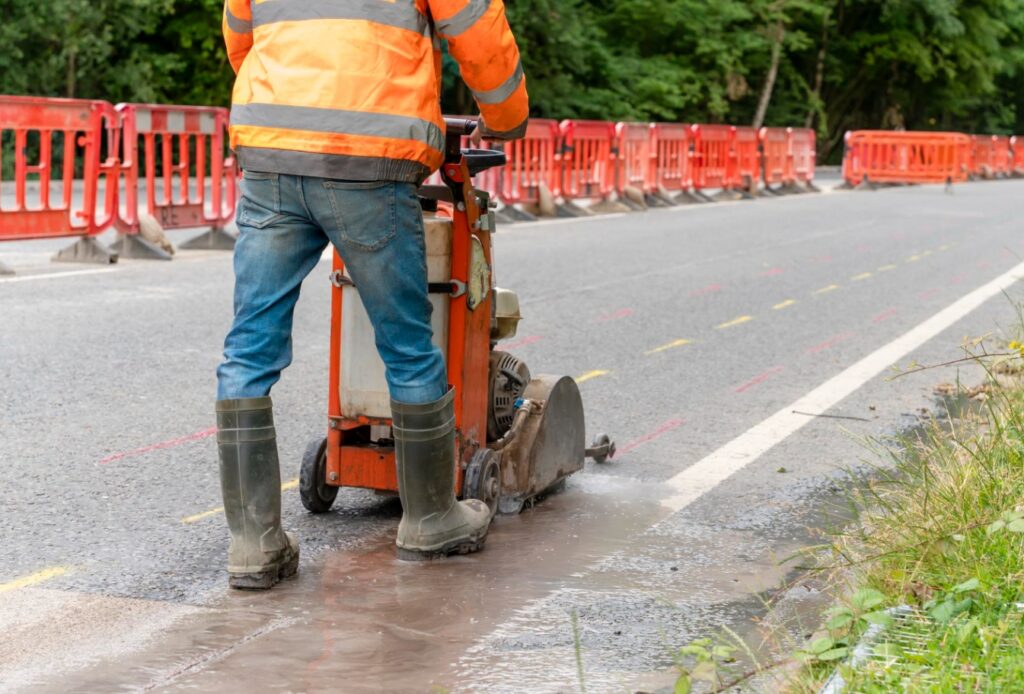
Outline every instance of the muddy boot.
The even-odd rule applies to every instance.
[[[298,569],[299,550],[296,538],[281,529],[281,483],[271,397],[217,401],[217,438],[220,457],[220,471],[225,513],[231,535],[228,558],[229,586],[240,589],[268,589],[284,578],[294,575]]]
[[[398,557],[405,560],[423,560],[455,553],[464,554],[482,549],[491,519],[489,508],[479,500],[457,501],[454,492],[455,461],[454,390],[449,390],[446,396],[435,402],[419,405],[391,401],[399,486],[403,512],[397,535]]]

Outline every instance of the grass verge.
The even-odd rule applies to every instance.
[[[832,540],[831,548],[845,597],[829,610],[824,628],[797,655],[807,663],[789,682],[790,692],[816,692],[837,666],[849,692],[1024,692],[1024,553],[1024,386],[1019,377],[1020,356],[1016,355],[987,365],[989,377],[981,404],[944,423],[934,422],[891,453],[892,459],[868,484],[853,493],[856,519]],[[884,628],[855,668],[849,664],[854,646],[873,623]],[[903,605],[910,609],[895,616],[891,609]]]

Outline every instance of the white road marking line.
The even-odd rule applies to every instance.
[[[35,280],[56,279],[77,276],[116,272],[116,269],[110,268],[103,268],[101,269],[95,269],[79,270],[64,272],[56,272],[30,275],[6,277],[0,278],[0,284],[7,283],[31,281]]]
[[[964,296],[893,341],[883,346],[789,405],[785,407],[691,466],[672,477],[665,483],[676,492],[661,503],[674,512],[686,507],[753,462],[814,419],[793,411],[824,413],[903,357],[957,322],[987,301],[1013,285],[1024,276],[1024,262]]]

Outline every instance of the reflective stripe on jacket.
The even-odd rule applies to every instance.
[[[502,0],[224,0],[223,30],[229,59],[237,74],[231,112],[231,144],[243,169],[354,180],[389,180],[419,182],[439,167],[443,159],[444,126],[440,108],[441,65],[439,39],[445,39],[467,85],[473,93],[489,133],[500,139],[519,137],[525,131],[528,108],[526,84],[516,43],[507,23]]]

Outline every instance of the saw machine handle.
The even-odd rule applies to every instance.
[[[491,168],[504,166],[507,161],[504,151],[485,149],[463,149],[460,154],[466,162],[470,175],[474,176],[483,171]]]

